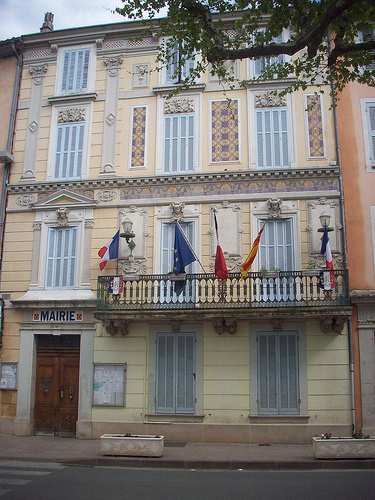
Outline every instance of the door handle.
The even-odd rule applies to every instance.
[[[69,399],[72,400],[73,400],[74,388],[74,386],[71,386],[69,390]]]
[[[63,387],[60,387],[60,398],[63,399],[64,397],[64,391]]]

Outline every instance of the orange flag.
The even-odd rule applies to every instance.
[[[260,240],[261,235],[264,229],[265,225],[267,221],[265,221],[257,236],[254,241],[250,251],[245,261],[242,265],[240,270],[241,276],[241,281],[245,279],[250,268],[257,254],[259,246]]]

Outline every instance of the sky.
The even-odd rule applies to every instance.
[[[0,40],[4,40],[23,35],[35,33],[39,33],[44,21],[45,13],[50,12],[54,13],[54,30],[126,21],[124,17],[118,14],[114,14],[110,11],[123,5],[121,0],[0,0]]]

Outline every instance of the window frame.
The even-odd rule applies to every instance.
[[[164,174],[194,173],[195,169],[195,156],[196,118],[195,113],[177,113],[173,114],[168,114],[164,115],[163,128],[163,151],[162,170]],[[182,134],[183,125],[182,120],[186,118],[186,123],[185,127],[186,131],[185,135]],[[174,136],[174,120],[177,124],[177,134]],[[184,155],[185,169],[180,169]],[[174,148],[176,151],[177,158],[174,162]],[[168,171],[165,167],[168,160]],[[174,141],[177,141],[177,145],[174,147]],[[173,169],[173,165],[176,165],[176,170]],[[169,131],[169,137],[167,137],[167,131]],[[192,126],[193,131],[189,130]],[[169,144],[166,143],[169,139]],[[170,122],[168,126],[166,124]]]
[[[306,323],[288,323],[284,322],[280,330],[274,330],[273,324],[249,324],[249,354],[250,380],[249,415],[250,421],[259,422],[273,422],[275,418],[277,422],[292,422],[296,419],[308,420],[308,399],[307,376],[307,355],[306,332]],[[265,333],[267,332],[278,333],[297,332],[298,336],[298,383],[299,405],[299,412],[294,414],[290,413],[281,414],[269,413],[260,413],[258,403],[258,343],[257,338],[259,333]]]
[[[285,62],[285,54],[281,54],[277,56],[263,56],[257,59],[254,59],[252,67],[253,69],[253,77],[258,78],[261,74],[265,67],[269,66],[275,63],[281,63],[281,64]],[[284,33],[282,32],[281,34],[273,38],[271,43],[283,43],[284,39]]]
[[[59,227],[48,227],[47,244],[45,266],[45,290],[63,290],[74,289],[76,285],[77,275],[78,245],[78,226],[73,226]],[[66,275],[66,277],[70,275],[71,280],[70,283],[66,285],[56,285],[56,278],[58,278],[60,284]],[[68,234],[70,235],[68,243],[69,247],[67,256],[62,255],[66,244]],[[61,245],[61,255],[57,255],[59,244]],[[51,284],[49,284],[49,268],[51,271]],[[65,265],[69,271],[65,274],[64,272]],[[61,233],[61,242],[59,243],[59,237]],[[53,256],[50,256],[51,250],[53,251]],[[52,245],[52,238],[54,239],[53,246]],[[64,265],[63,260],[67,263]]]
[[[259,266],[269,270],[274,269],[280,269],[283,271],[294,271],[295,268],[294,263],[294,235],[293,218],[289,217],[284,218],[262,219],[263,218],[258,219],[258,233],[264,222],[267,221],[267,223],[262,234],[259,247]],[[275,248],[274,255],[275,265],[270,264],[270,247]],[[274,224],[273,239],[273,245],[270,245],[270,235],[269,224]],[[282,224],[282,242],[278,241],[279,232],[276,226],[278,224]],[[290,247],[289,258],[287,252],[284,252],[284,255],[280,255],[280,247],[281,249],[281,254],[285,248],[285,246]],[[279,256],[282,257],[283,263],[282,268],[280,265]],[[266,251],[265,262],[262,262],[264,254]],[[289,244],[288,241],[288,231],[289,233]],[[291,265],[289,266],[289,261]]]
[[[368,172],[375,172],[375,127],[372,131],[371,126],[369,108],[375,109],[375,98],[362,98],[361,101],[362,127],[363,131],[364,149],[365,156],[366,168]]]
[[[66,96],[78,94],[83,94],[94,91],[95,85],[96,61],[96,45],[93,43],[73,45],[60,46],[58,49],[57,66],[54,95],[61,95]],[[65,54],[69,52],[78,51],[82,50],[89,50],[89,55],[87,77],[87,85],[80,90],[76,89],[72,89],[71,91],[64,91],[62,87],[63,82],[64,66]]]
[[[81,179],[82,175],[83,157],[84,155],[86,124],[85,122],[73,122],[69,123],[57,124],[55,151],[55,159],[53,173],[54,180],[76,180]],[[58,170],[60,175],[56,175]],[[65,170],[65,175],[62,174]]]
[[[195,401],[195,413],[168,413],[156,412],[156,405],[155,401],[156,395],[156,362],[157,364],[156,342],[157,334],[173,334],[171,325],[150,325],[149,330],[149,344],[148,383],[148,406],[147,421],[163,421],[163,415],[168,415],[168,420],[177,421],[181,421],[202,422],[204,417],[203,408],[203,399],[204,395],[203,388],[203,375],[204,371],[203,356],[203,325],[196,324],[192,325],[181,325],[179,335],[187,334],[191,334],[195,336]]]
[[[72,105],[62,104],[60,105],[52,105],[51,122],[50,135],[49,140],[47,166],[46,181],[53,182],[57,180],[78,180],[88,178],[92,123],[92,112],[93,106],[92,102],[85,101]],[[58,141],[58,130],[60,126],[74,126],[75,124],[84,125],[84,130],[83,145],[81,167],[81,175],[78,177],[69,177],[61,179],[55,177],[56,156]],[[75,109],[77,108],[83,111],[85,116],[84,120],[76,121],[66,121],[59,123],[59,112],[66,110]]]
[[[183,84],[186,80],[186,76],[189,72],[195,68],[195,57],[186,59],[183,66],[180,68],[178,68],[179,62],[181,58],[181,51],[177,41],[171,42],[170,38],[169,40],[165,40],[165,53],[171,51],[171,56],[168,63],[165,67],[164,80],[165,85]]]
[[[290,145],[289,145],[291,133],[290,132],[288,106],[283,107],[255,108],[255,149],[256,169],[266,169],[289,168],[291,167],[291,156]],[[276,143],[278,142],[280,151],[279,154],[280,160],[283,159],[283,165],[276,165],[275,159]],[[262,152],[263,164],[260,165],[259,158],[260,154],[259,141],[262,140]],[[274,113],[278,114],[277,124],[282,127],[278,130],[275,129]],[[266,113],[269,113],[270,118],[269,123],[269,130],[266,130],[265,123],[267,117]],[[260,132],[258,127],[259,123],[259,116],[262,116],[262,129]],[[283,118],[282,113],[285,113],[286,128],[283,127]],[[287,158],[285,165],[284,148],[286,148]],[[267,166],[267,155],[271,160],[271,164]],[[270,145],[270,152],[267,151],[267,141]],[[278,141],[276,137],[278,133],[279,135]],[[283,138],[286,133],[286,139]]]

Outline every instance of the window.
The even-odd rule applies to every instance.
[[[77,253],[77,227],[65,227],[61,228],[49,228],[48,232],[47,255],[46,276],[45,289],[69,289],[75,286],[76,263]]]
[[[259,252],[259,267],[269,270],[293,271],[294,267],[293,244],[293,238],[292,219],[268,219],[266,224],[260,241]],[[259,230],[265,220],[259,220]]]
[[[172,43],[167,49],[167,53],[169,53],[168,62],[166,69],[166,84],[170,84],[183,83],[194,68],[194,58],[189,58],[185,60],[177,43]]]
[[[371,29],[366,29],[368,30],[363,30],[360,34],[361,42],[365,42],[370,41],[375,39],[375,30]],[[365,69],[370,71],[375,70],[375,52],[373,51],[369,51],[371,52],[373,61],[365,67]]]
[[[180,114],[182,115],[164,116],[164,146],[163,173],[194,172],[194,154],[195,118],[193,114]]]
[[[195,413],[195,335],[192,333],[158,333],[156,337],[156,412],[163,413]]]
[[[298,337],[297,332],[258,332],[258,410],[259,414],[271,414],[288,415],[299,414],[299,396],[298,365]]]
[[[57,130],[56,151],[55,156],[54,179],[81,179],[84,142],[85,123],[69,123],[64,124],[58,125]]]
[[[174,249],[175,227],[175,223],[162,223],[161,264],[161,274],[167,274],[173,270],[174,262]],[[182,229],[188,240],[194,249],[194,222],[181,222],[180,225]],[[192,263],[185,268],[185,273],[192,273],[194,264]]]
[[[90,48],[82,49],[64,50],[61,86],[61,93],[71,93],[87,91],[88,89],[89,66],[90,52]]]
[[[373,103],[366,103],[366,112],[368,124],[368,139],[369,145],[371,166],[375,166],[375,102]]]
[[[266,57],[262,57],[258,59],[254,60],[254,76],[255,78],[259,77],[264,70],[269,66],[272,64],[279,63],[283,63],[284,61],[284,54],[281,54],[277,56]],[[272,43],[276,43],[278,44],[283,42],[283,36],[282,34],[277,37],[275,37],[272,41]]]
[[[289,148],[287,108],[278,108],[276,109],[266,109],[256,110],[256,138],[257,160],[257,167],[262,168],[270,168],[289,167]]]

